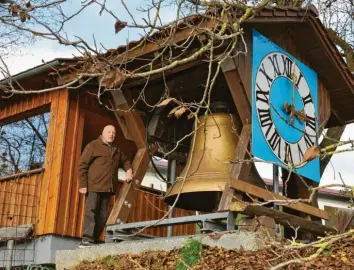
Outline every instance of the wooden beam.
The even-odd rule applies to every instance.
[[[287,227],[293,226],[294,227],[298,227],[305,231],[308,231],[316,233],[320,235],[324,235],[326,233],[336,233],[335,229],[309,220],[279,211],[272,208],[268,208],[263,206],[257,205],[246,204],[242,202],[234,202],[230,204],[229,209],[231,211],[237,212],[252,216],[267,216],[273,218],[275,222]]]
[[[116,56],[112,56],[113,60],[113,64],[117,65],[125,63],[144,55],[158,51],[160,49],[170,45],[184,41],[188,38],[197,36],[211,29],[216,27],[221,24],[219,20],[204,20],[191,28],[187,27],[177,30],[173,36],[167,35],[163,36],[161,33],[162,38],[155,38],[151,37],[143,42],[141,41],[134,42],[134,45],[126,46],[123,52]],[[71,74],[66,74],[57,79],[58,85],[62,85],[71,81],[72,81],[78,77],[78,73],[69,73]],[[138,44],[142,44],[139,47]]]
[[[288,198],[280,195],[266,190],[240,180],[231,180],[231,187],[235,189],[256,197],[266,200],[291,200]],[[289,203],[282,206],[289,208],[315,216],[328,220],[329,216],[327,212],[307,204],[300,202],[295,203]]]
[[[113,91],[112,94],[113,100],[117,108],[126,111],[122,113],[130,135],[136,144],[138,150],[136,155],[132,164],[134,173],[134,179],[131,183],[124,182],[117,200],[114,205],[106,225],[111,225],[122,222],[126,222],[128,218],[130,210],[134,204],[137,193],[148,167],[149,161],[146,144],[146,133],[144,125],[140,115],[138,113],[130,111],[130,107],[127,100],[117,91]]]
[[[147,40],[140,46],[136,46],[141,42],[135,42],[137,45],[130,45],[134,48],[129,49],[115,57],[115,64],[120,64],[131,60],[143,55],[154,52],[160,49],[173,44],[178,43],[187,39],[188,38],[193,37],[199,35],[203,33],[207,30],[215,27],[221,23],[217,20],[204,20],[191,28],[187,27],[177,30],[173,36],[167,35],[162,35],[161,33],[162,38],[157,38],[151,37]]]
[[[239,73],[233,58],[228,58],[223,62],[222,67],[223,72],[230,91],[234,102],[238,112],[240,118],[243,125],[250,124],[251,122],[251,107],[247,96]]]
[[[60,189],[61,177],[63,166],[64,149],[67,126],[69,103],[69,89],[62,89],[52,93],[49,125],[44,168],[45,168],[40,189],[40,199],[37,217],[37,225],[35,226],[36,234],[44,234],[55,233],[58,210]]]
[[[44,170],[44,168],[37,168],[39,169],[35,169],[24,172],[19,173],[6,176],[2,177],[0,177],[0,182],[5,181],[11,180],[13,179],[17,179],[21,177],[29,176],[33,174],[38,174],[43,172]]]
[[[195,67],[204,63],[201,59],[198,59],[182,65],[180,65],[176,67],[157,74],[153,75],[149,77],[149,82],[153,82],[155,80],[160,79],[164,76],[166,76],[174,74]],[[133,78],[135,79],[130,79],[126,82],[123,85],[123,89],[127,89],[141,85],[146,83],[147,79],[145,78]]]
[[[242,130],[236,149],[235,148],[234,160],[243,160],[249,158],[248,149],[250,143],[251,131],[251,125],[245,125]],[[244,162],[239,163],[235,163],[232,167],[229,176],[229,180],[236,179],[246,179],[250,172],[251,164]],[[237,195],[235,189],[231,188],[231,182],[227,180],[219,205],[218,210],[223,211],[228,208],[229,205],[233,199],[233,197]],[[241,194],[237,194],[239,198]]]

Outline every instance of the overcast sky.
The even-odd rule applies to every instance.
[[[67,24],[65,29],[67,34],[72,37],[76,35],[81,37],[92,45],[93,41],[93,34],[97,41],[102,43],[105,48],[114,48],[119,45],[126,44],[127,40],[134,40],[139,39],[139,33],[135,30],[125,29],[116,35],[114,32],[114,26],[115,20],[109,16],[98,16],[99,8],[96,6],[91,6],[83,13]],[[23,48],[20,55],[10,57],[7,61],[11,72],[14,74],[41,64],[43,60],[48,61],[62,57],[71,57],[78,52],[73,48],[61,46],[55,42],[47,40],[40,40],[33,45]],[[347,184],[354,185],[353,173],[354,167],[354,154],[352,151],[337,155],[332,158],[332,162],[327,168],[321,180],[321,185],[336,183],[340,183],[338,173],[342,174],[343,178]],[[129,16],[118,4],[121,1],[111,0],[107,0],[108,7],[115,12],[122,21],[130,21]],[[272,178],[272,166],[265,164],[257,164],[261,175],[266,178]],[[133,10],[138,4],[144,2],[137,0],[130,0],[126,3],[132,8],[133,14],[138,21],[141,21],[142,13]],[[354,125],[349,125],[346,129],[342,139],[354,138]],[[167,7],[162,14],[162,20],[166,21],[174,15],[174,11]],[[81,1],[73,0],[67,5],[65,9],[75,11],[79,6]]]

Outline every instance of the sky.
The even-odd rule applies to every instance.
[[[135,40],[139,39],[139,31],[130,29],[124,29],[116,35],[114,29],[115,19],[109,16],[99,16],[99,7],[92,5],[81,14],[67,24],[64,30],[69,37],[79,36],[93,45],[93,34],[97,42],[102,42],[105,48],[114,48],[120,45],[126,44],[128,40]],[[15,74],[38,65],[42,64],[42,61],[49,61],[56,58],[71,57],[78,54],[74,48],[62,46],[53,41],[45,40],[40,40],[32,45],[21,49],[21,54],[11,57],[6,61],[12,74]],[[352,169],[354,165],[354,152],[347,152],[333,157],[331,163],[327,168],[321,180],[321,185],[337,183],[341,183],[338,173],[340,173],[347,184],[354,185],[354,174]],[[107,0],[107,8],[111,9],[118,17],[122,21],[130,21],[129,15],[121,6],[120,1],[112,0]],[[148,2],[145,0],[130,0],[126,2],[138,23],[144,15],[143,13],[136,11],[136,8]],[[257,167],[264,178],[272,178],[272,165],[257,163]],[[80,8],[81,1],[75,0],[70,0],[63,9],[68,12],[73,12]],[[174,16],[174,11],[169,7],[165,7],[161,14],[163,22],[166,22]],[[354,137],[354,125],[348,125],[343,135],[342,140]]]

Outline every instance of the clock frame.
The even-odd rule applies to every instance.
[[[274,163],[285,168],[290,168],[294,172],[311,179],[319,183],[319,159],[308,162],[303,161],[304,154],[311,147],[317,145],[318,127],[317,91],[317,74],[294,57],[254,30],[253,35],[253,56],[252,79],[252,151],[253,155],[266,161]]]

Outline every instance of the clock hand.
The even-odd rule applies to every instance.
[[[292,101],[290,106],[287,102],[283,105],[284,107],[286,112],[290,114],[290,125],[293,125],[295,120],[295,116],[297,116],[302,123],[304,121],[302,116],[299,117],[299,115],[301,115],[296,113],[295,104],[295,86],[297,78],[295,72],[295,68],[296,66],[294,61],[292,64],[292,71],[291,75],[292,83]]]
[[[304,113],[304,109],[302,109],[298,111],[295,110],[294,113],[300,121],[302,123],[304,123],[305,120],[308,120],[308,118],[306,114]]]
[[[292,72],[291,76],[292,80],[292,103],[291,103],[293,108],[295,109],[295,85],[296,81],[295,68],[295,64],[293,61],[292,66]]]
[[[293,125],[295,120],[294,113],[296,111],[293,105],[292,104],[288,104],[287,102],[283,104],[284,108],[286,113],[288,113],[290,117],[290,125]]]
[[[293,125],[295,120],[295,115],[298,118],[301,123],[304,123],[305,120],[308,120],[308,118],[306,114],[304,113],[304,109],[299,110],[297,111],[294,107],[294,106],[287,103],[284,103],[283,107],[284,105],[285,112],[290,114],[290,124]]]

